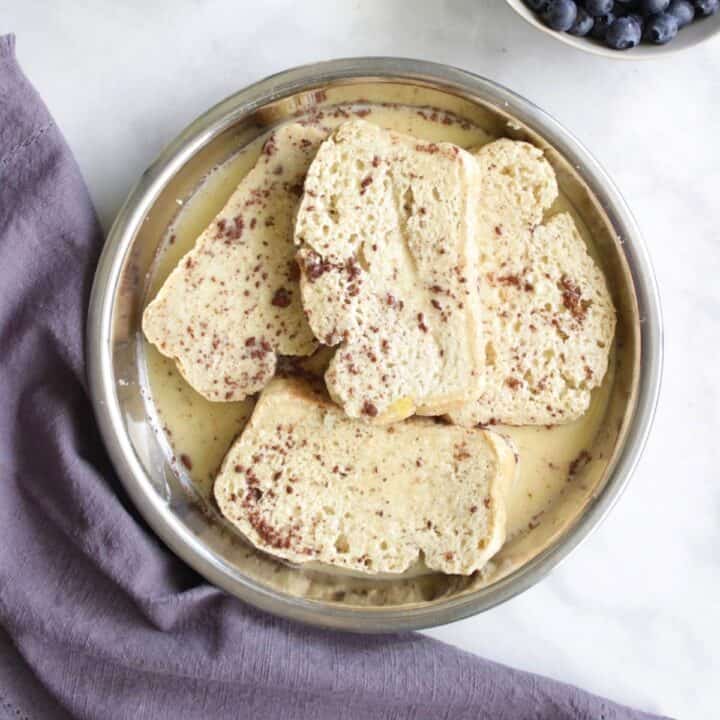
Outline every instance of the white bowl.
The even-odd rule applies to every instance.
[[[538,29],[560,41],[575,48],[598,55],[615,59],[635,60],[648,59],[677,52],[694,46],[717,35],[720,31],[720,11],[712,16],[698,20],[680,30],[676,38],[666,45],[655,45],[643,43],[632,49],[621,51],[608,48],[599,41],[590,38],[573,36],[567,33],[552,30],[542,23],[538,15],[533,11],[521,0],[506,0],[507,4],[526,21]]]

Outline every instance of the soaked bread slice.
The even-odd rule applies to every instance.
[[[313,352],[317,344],[302,311],[293,241],[293,226],[306,172],[324,136],[316,129],[292,124],[280,128],[270,136],[255,166],[239,185],[223,209],[198,239],[193,250],[183,257],[144,312],[143,329],[147,338],[166,356],[174,358],[181,373],[194,389],[211,401],[238,401],[262,389],[275,373],[276,354],[305,356]]]
[[[343,123],[321,147],[308,172],[296,227],[303,304],[312,330],[321,343],[338,347],[325,377],[330,394],[349,416],[379,423],[400,420],[415,413],[431,415],[444,413],[478,394],[482,361],[475,234],[476,206],[469,193],[478,183],[477,165],[470,154],[453,145],[430,143],[383,129],[360,119]]]
[[[500,423],[517,425],[565,423],[581,417],[589,406],[592,388],[599,386],[606,372],[615,326],[615,313],[603,274],[591,257],[569,213],[556,214],[545,224],[539,224],[559,193],[553,169],[538,149],[526,143],[500,139],[481,148],[476,155],[481,177],[477,192],[479,222],[477,235],[480,275],[480,301],[485,360],[483,389],[479,397],[449,415],[454,422],[465,425]]]
[[[463,428],[417,417],[385,428],[348,418],[343,411],[300,379],[275,379],[263,390],[248,425],[227,454],[213,488],[221,512],[259,549],[296,563],[315,561],[366,573],[402,573],[422,557],[429,568],[447,573],[467,575],[480,569],[504,544],[506,528],[505,497],[517,467],[513,448],[499,435],[483,430]]]

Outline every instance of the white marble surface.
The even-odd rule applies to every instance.
[[[715,370],[720,352],[720,243],[716,229],[720,178],[720,39],[666,60],[638,63],[615,62],[582,54],[547,38],[517,19],[501,0],[283,0],[250,3],[242,0],[182,1],[0,0],[0,32],[16,31],[19,59],[47,102],[75,152],[105,226],[109,225],[132,182],[167,142],[194,117],[226,95],[270,73],[313,60],[356,55],[403,55],[450,63],[493,78],[536,102],[577,134],[608,169],[629,201],[650,245],[663,296],[667,337],[665,382],[656,423],[645,456],[625,496],[602,527],[549,578],[520,597],[484,615],[431,631],[431,635],[492,659],[574,683],[617,700],[684,719],[717,717],[720,703],[720,435],[720,382]]]

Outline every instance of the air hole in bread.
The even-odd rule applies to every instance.
[[[406,215],[409,216],[413,214],[414,204],[415,200],[413,192],[412,187],[408,187],[403,195],[403,209]]]
[[[486,365],[491,366],[495,365],[497,355],[494,346],[491,342],[487,342],[485,348],[485,359]]]
[[[370,269],[370,263],[365,253],[365,247],[366,243],[364,243],[358,248],[357,255],[357,261],[361,268],[367,273]]]
[[[337,207],[338,200],[338,196],[336,194],[332,194],[329,199],[327,210],[328,215],[333,222],[337,224],[339,215]]]
[[[349,545],[347,539],[342,533],[335,541],[334,545],[337,552],[344,554],[349,551]]]
[[[555,328],[558,335],[564,343],[569,337],[569,335],[560,328],[558,324],[555,324]]]

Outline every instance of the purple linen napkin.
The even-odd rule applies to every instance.
[[[43,103],[16,65],[13,36],[0,37],[0,718],[184,719],[197,718],[433,718],[513,720],[636,720],[655,717],[626,708],[557,682],[497,665],[415,634],[367,637],[319,631],[264,615],[204,582],[163,547],[136,516],[112,470],[95,426],[84,377],[83,326],[91,280],[102,238],[88,194],[73,157]]]

